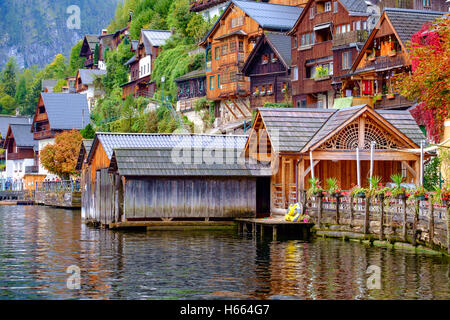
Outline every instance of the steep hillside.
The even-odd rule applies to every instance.
[[[0,0],[0,46],[0,67],[4,66],[10,56],[15,56],[20,67],[29,67],[35,64],[42,67],[52,61],[57,52],[69,57],[72,46],[82,38],[84,34],[90,33],[99,34],[102,28],[108,26],[114,14],[116,6],[120,0],[21,0]],[[67,21],[71,15],[66,11],[71,4],[80,7],[80,29],[71,29],[67,27]]]

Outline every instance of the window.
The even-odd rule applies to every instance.
[[[306,45],[305,34],[302,34],[301,37],[301,46],[305,46]]]
[[[307,101],[305,100],[301,100],[301,106],[302,108],[306,108],[306,105]]]
[[[236,51],[236,43],[235,41],[231,41],[229,44],[230,46],[230,53],[235,53]]]
[[[350,24],[347,24],[347,31],[345,32],[350,32],[351,31],[350,28]]]
[[[342,70],[346,70],[350,69],[351,65],[351,52],[349,51],[347,52],[343,52],[342,55]]]
[[[361,21],[356,21],[355,26],[356,24],[356,28],[353,29],[360,30],[361,30]]]
[[[341,32],[341,26],[337,26],[336,29],[336,34],[340,34]]]
[[[231,28],[236,28],[234,27],[242,26],[243,24],[243,16],[240,16],[236,18],[232,18],[231,21]]]
[[[310,9],[310,19],[314,18],[315,12],[314,13],[315,9],[316,8],[312,7]]]
[[[338,12],[338,1],[336,1],[332,4],[334,5],[334,9],[333,12],[336,13]]]
[[[315,34],[313,31],[311,34],[311,44],[314,44],[315,42]]]
[[[210,76],[209,81],[209,88],[210,90],[214,90],[215,87],[214,82],[214,76]]]
[[[423,0],[423,6],[426,7],[430,7],[431,5],[430,4],[430,0]]]
[[[331,2],[326,2],[325,5],[325,10],[323,11],[327,12],[330,12],[331,10]]]
[[[367,30],[367,21],[363,21],[362,26],[363,30]]]
[[[292,72],[292,80],[294,81],[298,81],[298,67],[293,67]]]
[[[269,56],[268,54],[264,54],[262,57],[262,64],[267,64],[269,61]]]
[[[203,80],[198,80],[198,89],[200,92],[203,91]]]
[[[222,47],[222,55],[226,55],[228,50],[228,44],[223,44]]]
[[[293,47],[296,48],[297,48],[298,42],[297,44],[298,40],[297,42],[297,37],[294,37],[293,42]]]
[[[239,41],[239,52],[244,52],[244,45],[243,41]]]
[[[215,52],[214,50],[215,54],[215,60],[220,60],[220,47],[215,47]]]
[[[268,84],[268,92],[269,94],[273,93],[273,88],[272,84]]]
[[[221,89],[220,80],[220,75],[218,75],[217,78],[217,88],[220,89]]]

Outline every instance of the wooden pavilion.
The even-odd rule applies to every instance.
[[[272,108],[259,108],[245,148],[245,156],[261,162],[270,162],[273,170],[271,181],[271,209],[273,213],[281,212],[291,203],[297,202],[299,191],[309,188],[309,180],[311,176],[311,162],[316,176],[323,182],[328,178],[335,177],[339,182],[342,189],[348,189],[357,184],[357,148],[359,153],[360,180],[362,186],[367,186],[370,168],[371,143],[375,142],[373,157],[373,175],[380,176],[383,183],[390,182],[391,174],[402,173],[406,182],[419,183],[421,166],[420,161],[420,154],[411,150],[420,148],[421,141],[426,138],[408,111],[375,110],[366,105],[342,109]]]

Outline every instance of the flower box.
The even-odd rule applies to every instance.
[[[259,95],[264,96],[265,94],[265,92],[263,91],[259,93],[261,94]]]
[[[392,57],[396,56],[396,52],[394,51],[395,52],[391,52],[390,51],[389,56]]]
[[[397,197],[397,199],[402,200],[406,199],[406,195],[404,194],[398,194]]]
[[[366,197],[366,193],[364,192],[358,192],[356,195],[357,198],[365,198]]]
[[[268,61],[266,60],[262,62],[262,65],[268,64]]]
[[[267,94],[268,95],[272,95],[274,93],[272,91],[268,91]]]
[[[390,94],[386,95],[386,98],[389,99],[394,99],[395,97],[395,95],[393,94]]]

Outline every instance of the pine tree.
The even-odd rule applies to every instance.
[[[4,86],[4,92],[11,97],[14,97],[16,92],[17,73],[17,65],[15,57],[11,57],[5,67],[2,74],[2,79]]]

